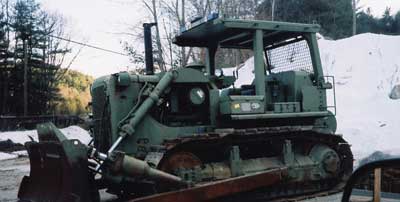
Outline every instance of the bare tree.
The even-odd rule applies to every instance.
[[[185,17],[185,0],[181,0],[181,16],[180,29],[185,29],[186,18]],[[181,47],[181,52],[182,56],[181,58],[182,62],[181,63],[182,66],[186,66],[187,62],[186,57],[186,51],[185,47]]]
[[[165,63],[163,55],[163,49],[161,43],[158,18],[157,11],[156,0],[151,0],[151,6],[145,1],[143,0],[143,4],[147,7],[153,18],[153,22],[157,24],[155,25],[156,31],[156,41],[158,57],[157,64],[158,62],[161,71],[165,71],[166,70]]]
[[[165,27],[171,27],[170,32],[171,31],[175,34],[179,33],[182,30],[186,28],[186,21],[187,17],[186,15],[186,11],[188,8],[188,6],[186,6],[186,0],[174,0],[176,1],[168,0],[163,0],[160,8],[165,16],[169,21],[170,22],[165,22]],[[192,50],[192,48],[186,49],[185,47],[181,47],[179,52],[176,58],[179,62],[181,67],[182,66],[186,66],[190,57]],[[171,39],[167,41],[168,45],[168,46],[172,47],[172,39]],[[174,60],[173,58],[170,59]]]
[[[185,66],[190,62],[194,62],[199,61],[199,58],[204,58],[205,54],[204,49],[182,47],[178,48],[173,43],[174,36],[187,28],[187,19],[200,16],[204,17],[214,12],[226,17],[231,18],[254,19],[259,0],[250,1],[234,0],[158,0],[142,0],[145,8],[149,11],[152,21],[157,22],[155,37],[155,40],[158,59],[162,61],[161,69],[164,70],[168,67],[171,68],[179,66]],[[135,58],[134,61],[139,63],[143,62],[140,58],[142,57],[137,48],[125,42],[125,47],[129,54]],[[134,31],[130,32],[134,35],[141,32],[140,30],[135,30],[142,27],[136,24]],[[142,42],[143,36],[137,34],[136,40]],[[229,60],[238,60],[230,54],[230,56],[226,55],[226,57],[230,57]]]
[[[272,20],[273,22],[275,18],[275,4],[276,0],[272,0],[271,13],[272,18],[271,16]]]
[[[363,7],[358,6],[360,2],[360,0],[352,0],[352,4],[353,14],[353,19],[352,32],[353,36],[357,34],[357,15],[358,11]]]
[[[356,0],[352,0],[353,17],[353,36],[356,35],[356,19],[357,21],[356,16]]]

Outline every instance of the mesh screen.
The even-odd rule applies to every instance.
[[[303,71],[313,73],[313,69],[311,57],[310,50],[306,41],[304,40],[295,42],[275,48],[269,49],[267,51],[268,62],[272,73],[276,73],[290,71]]]

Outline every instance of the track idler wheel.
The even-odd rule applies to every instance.
[[[339,156],[334,150],[327,146],[325,145],[319,144],[314,146],[310,152],[310,155],[312,159],[320,164],[320,169],[321,173],[327,176],[337,176],[340,169],[340,160]]]

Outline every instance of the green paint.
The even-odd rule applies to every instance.
[[[327,109],[326,95],[327,85],[324,80],[316,36],[320,26],[277,22],[224,19],[215,19],[196,26],[179,34],[174,41],[178,46],[204,47],[206,51],[205,60],[197,64],[179,68],[169,72],[163,72],[152,75],[138,75],[125,72],[98,79],[92,86],[93,106],[95,147],[102,151],[107,150],[119,136],[124,136],[123,140],[117,149],[142,160],[161,146],[164,141],[187,136],[199,136],[205,133],[236,128],[243,128],[285,126],[299,126],[313,129],[321,133],[334,133],[336,129],[336,119]],[[215,54],[218,48],[232,48],[252,50],[254,57],[254,70],[255,78],[251,85],[227,89],[222,89],[235,82],[235,78],[231,76],[215,75]],[[291,174],[297,179],[301,179],[308,165],[318,172],[318,162],[312,161],[310,157],[296,154],[289,141],[282,150],[285,161],[281,162],[282,156],[272,160],[278,165],[291,166]],[[240,167],[240,152],[238,147],[233,147],[230,160],[226,159],[231,165],[235,176],[243,174]],[[290,60],[297,58],[288,56],[301,53],[308,62],[309,71],[289,67],[300,65]],[[286,58],[271,62],[271,52],[287,46],[283,53]],[[245,167],[244,173],[250,173],[254,170],[262,170],[262,164],[256,164]],[[293,51],[291,45],[304,41],[306,48]],[[278,71],[274,65],[278,65],[287,61],[286,71]],[[265,161],[269,159],[260,159],[253,162]],[[198,173],[194,173],[195,178],[199,178]],[[189,173],[183,169],[180,173]],[[116,180],[117,176],[108,176]],[[215,164],[224,167],[225,164]]]
[[[256,30],[254,34],[253,45],[254,59],[254,63],[255,87],[256,95],[264,97],[266,93],[265,88],[265,74],[266,72],[265,67],[263,49],[264,51],[263,38],[263,31],[261,30]]]
[[[57,146],[57,154],[66,156],[61,162],[64,166],[71,162],[71,167],[64,167],[62,172],[75,171],[80,175],[71,179],[75,182],[81,180],[83,185],[81,196],[92,194],[88,174],[88,158],[104,161],[101,168],[102,182],[108,190],[119,194],[132,192],[139,195],[154,194],[154,190],[160,191],[159,181],[179,182],[184,179],[191,183],[220,180],[263,172],[278,168],[288,168],[288,173],[280,183],[326,180],[334,179],[343,173],[340,167],[351,174],[352,157],[350,152],[346,152],[347,145],[333,135],[336,130],[336,117],[327,110],[326,90],[335,87],[325,82],[321,64],[316,35],[319,29],[319,25],[312,25],[278,22],[226,19],[221,18],[205,22],[179,34],[174,41],[178,46],[205,47],[206,56],[203,62],[152,75],[141,75],[125,72],[118,73],[95,80],[91,88],[92,100],[94,147],[99,151],[106,154],[100,154],[76,141],[69,140],[52,124],[38,126],[40,143],[27,143],[34,146],[28,151],[36,156],[54,156],[50,148]],[[233,48],[253,51],[255,77],[251,84],[225,89],[236,81],[233,76],[215,75],[215,54],[218,48]],[[196,157],[203,164],[192,167],[174,167],[168,170],[176,176],[161,171],[165,157],[184,154]],[[33,166],[42,165],[41,158],[35,158]],[[35,149],[35,144],[42,145],[43,152]]]
[[[317,42],[316,33],[319,29],[319,25],[312,25],[278,22],[224,19],[210,20],[183,32],[175,38],[175,44],[183,46],[193,46],[206,47],[206,60],[204,69],[199,64],[176,69],[175,73],[169,72],[164,72],[153,75],[138,75],[122,73],[96,80],[92,88],[93,102],[93,115],[98,119],[94,128],[96,142],[103,145],[95,145],[100,148],[108,147],[122,134],[133,135],[122,142],[120,148],[128,150],[130,154],[142,155],[146,154],[151,145],[161,144],[164,138],[175,138],[193,133],[200,133],[218,128],[234,128],[240,125],[236,121],[247,120],[253,120],[254,125],[258,125],[266,119],[283,122],[279,125],[291,125],[286,119],[299,120],[297,124],[301,123],[301,119],[315,120],[317,128],[331,131],[336,128],[336,124],[332,125],[320,123],[334,123],[330,121],[321,121],[323,117],[333,117],[327,111],[325,85]],[[233,89],[226,89],[219,93],[219,89],[234,81],[231,77],[214,77],[215,65],[215,53],[218,47],[236,47],[242,49],[251,49],[254,53],[254,68],[255,78],[252,86]],[[267,73],[266,68],[264,50],[292,44],[305,39],[307,48],[312,73],[294,70],[275,73]],[[203,92],[200,98],[197,92]],[[190,114],[187,110],[193,110]]]

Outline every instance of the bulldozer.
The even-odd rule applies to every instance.
[[[350,146],[336,130],[336,106],[329,106],[327,93],[334,91],[334,84],[323,73],[316,35],[321,27],[316,24],[304,24],[270,21],[232,19],[211,15],[192,22],[190,28],[180,30],[173,42],[176,46],[200,48],[206,52],[203,62],[165,71],[155,71],[153,57],[151,31],[152,23],[144,24],[145,74],[122,72],[97,78],[91,86],[92,104],[92,115],[91,128],[93,141],[86,145],[77,140],[70,140],[51,123],[38,125],[39,142],[26,142],[31,166],[30,175],[23,178],[18,195],[20,201],[43,202],[67,202],[100,201],[99,189],[133,202],[170,201],[178,202],[207,201],[270,201],[290,197],[311,195],[341,189],[353,170],[353,158]],[[235,81],[243,75],[228,75],[217,66],[216,55],[220,49],[245,50],[252,53],[254,60],[253,68],[254,79],[247,85],[236,86]]]

